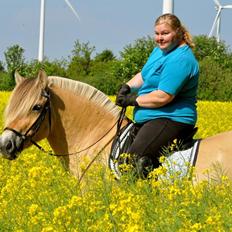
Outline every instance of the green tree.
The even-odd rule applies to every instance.
[[[115,57],[112,51],[108,49],[103,50],[101,53],[97,53],[95,57],[94,61],[101,62],[106,62],[110,61],[115,60]]]
[[[80,43],[79,40],[76,40],[74,44],[74,49],[73,47],[71,61],[68,68],[68,73],[72,76],[84,75],[88,75],[90,73],[91,63],[91,56],[95,49],[95,47],[94,46],[90,46],[89,42],[85,43]]]
[[[120,79],[114,76],[114,69],[118,62],[117,60],[111,60],[113,61],[101,62],[92,62],[91,69],[91,75],[90,75],[82,80],[83,81],[95,87],[103,92],[108,95],[113,95],[117,93],[118,87],[121,83]]]
[[[23,68],[24,68],[25,63],[23,62],[25,61],[24,54],[24,49],[18,45],[14,45],[8,48],[7,48],[6,52],[4,52],[7,68],[8,74],[12,77],[14,76],[14,72]]]
[[[232,99],[232,92],[231,88],[232,82],[232,73],[230,68],[224,68],[220,63],[216,61],[211,57],[207,57],[205,58],[199,62],[200,66],[200,77],[199,79],[198,98],[200,100],[227,101]]]
[[[5,70],[4,66],[2,61],[0,61],[0,72],[4,72]]]
[[[193,51],[200,64],[200,73],[198,93],[198,99],[207,100],[216,100],[225,101],[231,99],[232,93],[230,86],[232,85],[232,74],[231,70],[232,66],[232,55],[224,42],[217,42],[216,37],[209,38],[204,35],[199,36],[195,36],[194,39],[195,47]]]
[[[8,73],[4,72],[0,72],[0,91],[9,91],[13,89],[14,85],[12,83],[12,79],[10,78],[9,77]]]
[[[48,59],[44,59],[44,61],[42,62],[37,61],[39,60],[34,60],[27,64],[24,70],[24,72],[20,72],[23,76],[32,77],[38,76],[37,75],[39,70],[42,69],[49,75],[59,76],[66,77],[66,70],[67,62],[64,60],[59,60],[49,61]]]
[[[5,85],[3,86],[10,85],[6,88],[8,89],[12,89],[15,85],[14,74],[17,69],[19,71],[24,69],[25,67],[25,62],[24,64],[25,59],[23,53],[24,53],[24,49],[18,45],[14,45],[10,47],[9,47],[4,53],[7,69],[8,74],[7,77],[10,80],[4,80]],[[5,76],[4,78],[6,78]]]
[[[155,45],[154,42],[153,37],[152,39],[149,35],[148,37],[144,37],[140,39],[138,39],[132,44],[127,45],[124,49],[120,54],[121,56],[121,63],[115,67],[115,77],[120,78],[122,82],[125,82],[138,72],[142,70],[141,69],[147,60]]]
[[[214,37],[212,37],[208,38],[208,37],[204,35],[199,35],[201,36],[195,36],[194,39],[195,47],[193,50],[196,57],[199,61],[204,60],[202,59],[210,57],[221,64],[224,63],[225,59],[227,59],[228,53],[228,48],[225,44],[224,42],[217,42],[216,38]]]

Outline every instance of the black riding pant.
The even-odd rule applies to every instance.
[[[184,139],[192,132],[194,127],[193,125],[177,122],[171,120],[166,118],[161,118],[157,119],[151,120],[142,124],[135,124],[136,136],[128,152],[128,153],[136,155],[136,160],[144,156],[151,158],[154,167],[159,167],[159,158],[164,148],[167,148],[172,143],[174,139]]]

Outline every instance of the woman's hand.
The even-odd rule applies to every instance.
[[[137,96],[137,95],[132,93],[131,94],[127,94],[127,95],[120,98],[118,102],[116,102],[117,105],[122,107],[133,106],[139,106],[137,100],[136,102]]]
[[[116,99],[116,105],[123,107],[132,106],[138,106],[137,97],[138,96],[133,93],[130,92],[134,92],[133,90],[137,90],[142,86],[143,82],[141,72],[139,72],[130,80],[125,84],[123,84],[118,93]],[[132,88],[132,91],[131,90]]]
[[[121,103],[125,96],[131,92],[130,86],[126,84],[123,84],[120,89],[117,95],[116,100],[116,105],[122,106],[121,105]]]

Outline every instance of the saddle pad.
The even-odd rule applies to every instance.
[[[166,178],[171,176],[172,175],[180,177],[183,177],[189,175],[190,167],[194,167],[196,162],[200,140],[195,140],[193,146],[187,149],[188,150],[183,150],[175,152],[166,158],[165,162],[161,165],[167,169],[167,173],[165,175]]]
[[[169,177],[175,173],[180,173],[179,176],[184,176],[188,175],[189,169],[190,166],[194,166],[196,161],[200,140],[195,140],[192,146],[186,150],[182,150],[175,152],[169,156],[167,156],[166,161],[162,164],[167,170],[167,175],[165,178]],[[133,127],[134,123],[129,123],[123,130],[120,135],[117,136],[114,141],[112,145],[111,152],[109,158],[109,167],[116,179],[120,179],[121,175],[121,172],[119,166],[124,163],[128,163],[126,159],[123,160],[120,156],[123,153],[127,153],[128,149],[131,144],[133,140],[133,134],[132,136]]]

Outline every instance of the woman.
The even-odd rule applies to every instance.
[[[184,27],[176,16],[171,14],[163,14],[155,21],[155,41],[157,45],[154,49],[141,71],[125,84],[120,89],[116,99],[116,104],[123,107],[131,106],[135,106],[134,113],[134,117],[135,125],[138,130],[137,134],[128,152],[135,155],[139,174],[141,177],[147,174],[147,169],[156,168],[159,164],[159,158],[163,148],[168,146],[176,139],[184,138],[192,132],[197,120],[196,103],[199,69],[198,63],[195,58],[191,49],[194,45],[190,34]]]

